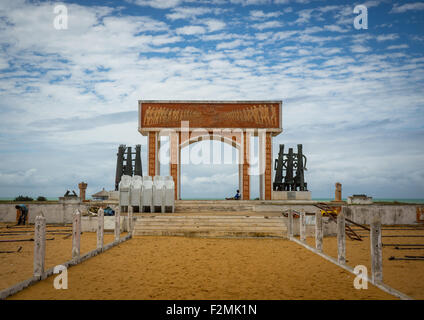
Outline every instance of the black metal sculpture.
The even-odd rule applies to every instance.
[[[278,157],[275,161],[274,170],[276,170],[273,186],[273,191],[307,191],[307,184],[304,180],[304,171],[307,170],[306,165],[307,158],[303,154],[302,147],[301,143],[297,145],[297,151],[296,155],[293,151],[293,148],[289,148],[288,153],[284,153],[284,144],[280,144],[280,148]],[[294,169],[295,171],[295,177],[294,174]]]
[[[120,145],[118,149],[117,158],[116,172],[115,185],[115,190],[118,190],[122,175],[131,175],[129,176],[137,175],[142,176],[141,151],[141,145],[136,145],[136,150],[133,154],[131,147],[126,147],[126,145]],[[133,155],[136,157],[133,160]]]

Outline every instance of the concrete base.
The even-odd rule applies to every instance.
[[[311,200],[311,192],[309,191],[272,191],[272,200]]]

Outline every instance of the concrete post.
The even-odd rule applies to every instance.
[[[78,209],[73,216],[73,229],[72,250],[72,258],[75,259],[80,257],[80,247],[81,227],[81,214]]]
[[[35,223],[34,246],[34,262],[33,275],[36,277],[40,277],[44,274],[45,258],[46,234],[46,218],[43,216],[37,216],[35,219]]]
[[[345,213],[346,207],[343,207],[340,213],[338,214],[337,219],[337,231],[338,251],[338,261],[341,265],[346,263],[346,253],[345,222]]]
[[[303,208],[300,212],[300,241],[305,242],[306,240],[306,218],[304,209]]]
[[[320,210],[316,212],[315,217],[315,241],[316,249],[321,252],[323,251],[323,228],[322,215]]]
[[[83,202],[86,200],[86,195],[87,183],[83,182],[79,183],[78,185],[80,192],[80,201]]]
[[[381,228],[381,223],[380,212],[375,212],[370,226],[371,258],[371,271],[372,275],[371,279],[373,283],[381,283],[383,280],[383,272],[382,267],[383,269],[382,251]]]
[[[98,211],[98,217],[97,236],[97,249],[101,249],[103,248],[104,240],[104,211],[101,207]]]
[[[128,233],[131,234],[132,234],[133,222],[133,207],[131,206],[129,206],[128,213],[128,218],[127,216],[128,224]]]
[[[341,183],[337,182],[335,185],[335,201],[340,201],[338,202],[342,201],[342,187]]]
[[[119,205],[115,211],[115,241],[118,241],[120,237],[120,208]]]
[[[288,228],[287,226],[288,237],[289,239],[293,237],[293,214],[292,209],[289,209],[288,214]]]

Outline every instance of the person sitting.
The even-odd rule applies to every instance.
[[[226,198],[226,200],[240,200],[241,198],[241,196],[239,190],[237,190],[236,195],[234,197],[230,198]]]

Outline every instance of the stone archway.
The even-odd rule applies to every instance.
[[[181,179],[181,148],[194,142],[204,139],[221,141],[235,146],[239,155],[239,181],[242,200],[250,200],[250,177],[249,172],[250,136],[259,136],[260,199],[271,200],[272,186],[272,137],[282,132],[281,121],[282,101],[146,101],[140,100],[139,105],[139,133],[148,136],[148,172],[150,176],[160,175],[158,153],[160,146],[160,136],[169,135],[170,151],[170,174],[173,178],[175,183],[175,199],[180,199]]]

